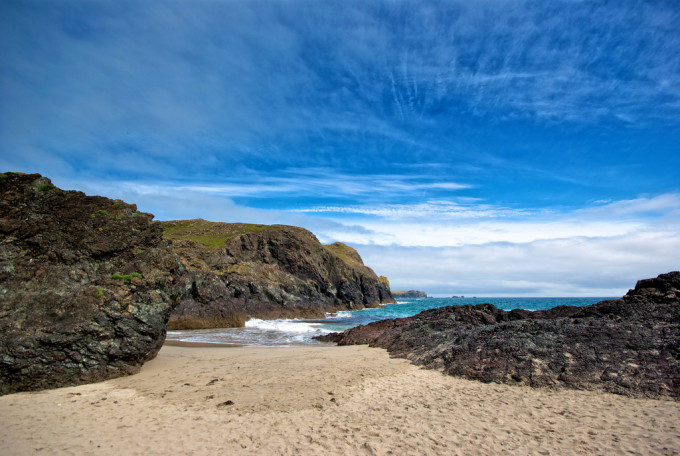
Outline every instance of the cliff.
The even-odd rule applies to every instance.
[[[680,398],[680,272],[672,272],[653,279],[642,280],[622,298],[583,307],[559,307],[545,311],[530,312],[524,310],[502,311],[490,304],[452,306],[425,311],[413,317],[381,321],[322,337],[339,344],[365,344],[386,349],[394,356],[410,359],[413,363],[454,375],[482,381],[556,388],[592,389],[639,397],[665,397]]]
[[[396,299],[427,298],[427,293],[422,291],[414,290],[409,290],[407,291],[392,291],[392,296]]]
[[[172,308],[184,292],[179,280],[184,268],[162,237],[162,226],[148,214],[138,212],[134,205],[72,191],[62,191],[39,174],[0,173],[0,394],[93,382],[136,372],[145,361],[154,357],[164,342],[166,324]]]
[[[242,326],[248,317],[260,318],[321,317],[330,311],[378,306],[382,303],[394,302],[386,278],[377,276],[371,269],[365,266],[355,249],[341,243],[322,245],[313,234],[304,229],[291,226],[209,222],[198,220],[164,222],[165,236],[188,270],[191,291],[171,314],[169,329],[224,327]]]

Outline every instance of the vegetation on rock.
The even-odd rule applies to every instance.
[[[224,246],[227,241],[242,234],[258,232],[272,228],[266,225],[235,223],[220,223],[210,222],[200,219],[193,220],[175,221],[164,222],[164,237],[169,240],[189,240],[208,248],[213,249],[218,249]]]
[[[131,272],[131,273],[123,275],[124,274],[115,273],[111,275],[112,280],[113,279],[122,279],[126,284],[132,282],[130,281],[134,278],[142,279],[142,275],[140,273],[136,272]]]

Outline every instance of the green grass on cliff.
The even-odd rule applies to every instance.
[[[164,230],[164,238],[170,240],[190,240],[211,249],[217,249],[223,247],[228,240],[237,236],[248,233],[264,231],[273,228],[269,225],[234,223],[229,223],[211,222],[200,219],[192,220],[173,221],[163,222]]]
[[[340,242],[336,242],[336,243],[328,245],[323,246],[326,250],[343,261],[349,265],[354,266],[364,266],[364,265],[356,250]]]

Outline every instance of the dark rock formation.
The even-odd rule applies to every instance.
[[[392,296],[396,299],[401,299],[422,298],[427,298],[427,293],[422,291],[414,290],[410,290],[406,291],[392,291]]]
[[[247,318],[321,317],[327,312],[342,309],[359,309],[393,301],[386,278],[377,276],[370,268],[366,267],[355,250],[341,243],[324,246],[307,230],[291,226],[238,224],[209,222],[200,220],[164,222],[166,238],[172,240],[172,246],[188,269],[192,286],[191,292],[172,313],[169,329],[243,326]]]
[[[597,389],[636,397],[665,397],[680,398],[680,272],[672,272],[653,279],[642,280],[621,299],[602,302],[584,307],[561,306],[550,310],[533,312],[522,310],[502,311],[490,304],[452,306],[425,311],[413,317],[381,321],[322,337],[339,344],[366,344],[385,348],[394,356],[407,358],[416,364],[435,369],[443,369],[445,373],[483,381],[546,387],[565,387],[579,389]]]
[[[137,212],[135,206],[101,197],[87,196],[83,193],[58,189],[46,178],[36,174],[0,173],[0,394],[86,383],[136,372],[145,361],[154,357],[164,342],[166,324],[172,307],[178,303],[182,289],[178,282],[183,267],[162,237],[163,229],[159,222],[152,222],[152,215]]]

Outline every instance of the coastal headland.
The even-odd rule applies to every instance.
[[[321,318],[328,312],[340,310],[356,310],[395,302],[390,292],[388,278],[376,275],[373,270],[365,265],[356,250],[340,242],[323,246],[309,230],[291,226],[209,222],[201,219],[163,222],[164,235],[186,268],[185,279],[190,290],[172,312],[168,329],[194,329],[243,326],[248,318],[272,319],[281,318]]]

